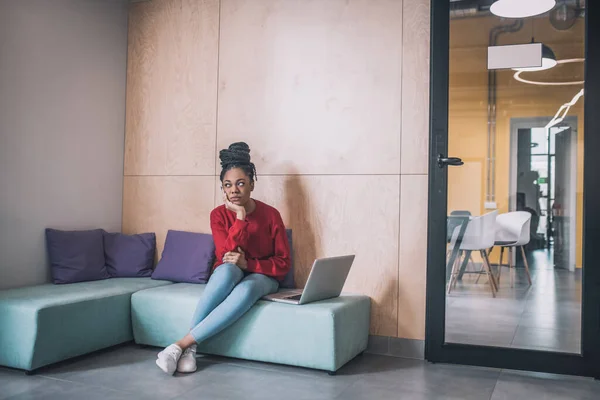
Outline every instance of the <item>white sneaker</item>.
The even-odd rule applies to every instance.
[[[173,375],[177,368],[177,365],[182,353],[182,349],[176,344],[171,344],[158,354],[158,359],[157,357],[156,363],[164,372],[170,375]]]
[[[197,367],[196,359],[196,355],[197,345],[195,344],[186,349],[181,356],[178,362],[177,367],[177,371],[183,373],[191,373],[196,371]]]

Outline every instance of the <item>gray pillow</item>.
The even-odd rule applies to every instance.
[[[72,231],[65,231],[47,228],[45,232],[48,253],[53,283],[58,284],[64,284],[105,279],[110,278],[105,266],[105,260],[103,240],[103,230],[99,229],[92,230]]]
[[[215,249],[213,238],[211,234],[196,233],[183,231],[169,230],[166,237],[164,249],[160,260],[152,274],[152,279],[167,280],[175,282],[198,283],[207,283],[213,264]]]
[[[156,248],[156,238],[155,233],[147,233],[128,235],[120,233],[113,233],[103,232],[104,244],[104,249],[106,261],[106,268],[111,277],[147,277],[151,276],[154,263]]]

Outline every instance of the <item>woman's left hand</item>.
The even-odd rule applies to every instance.
[[[247,262],[244,251],[238,246],[237,251],[225,253],[223,259],[223,263],[229,263],[237,265],[241,270],[246,270],[247,266]]]

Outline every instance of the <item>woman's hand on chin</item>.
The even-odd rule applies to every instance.
[[[246,211],[244,206],[238,205],[235,204],[230,201],[229,200],[226,194],[224,192],[223,199],[224,203],[227,209],[236,213],[237,219],[244,220],[246,216]]]
[[[245,258],[245,254],[243,250],[238,246],[237,251],[227,252],[224,256],[222,260],[223,264],[228,263],[232,264],[237,265],[240,269],[245,270],[247,269],[247,259]]]

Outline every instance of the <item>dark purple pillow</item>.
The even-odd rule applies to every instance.
[[[292,229],[286,229],[286,232],[290,249],[291,269],[286,275],[283,280],[280,284],[280,288],[296,288],[295,280],[294,275],[293,250],[292,243]]]
[[[167,280],[175,282],[198,283],[206,283],[210,275],[213,263],[215,251],[215,247],[212,235],[208,234],[169,230],[166,237],[165,244],[161,259],[152,274],[152,279]]]
[[[111,277],[147,277],[151,276],[153,267],[156,248],[156,238],[155,233],[147,233],[128,235],[120,233],[114,233],[104,232],[104,248],[106,263],[106,268]]]
[[[53,283],[58,284],[63,284],[98,280],[110,278],[105,266],[105,260],[103,240],[103,230],[99,229],[92,230],[72,231],[65,231],[47,228],[45,232],[48,253]]]

